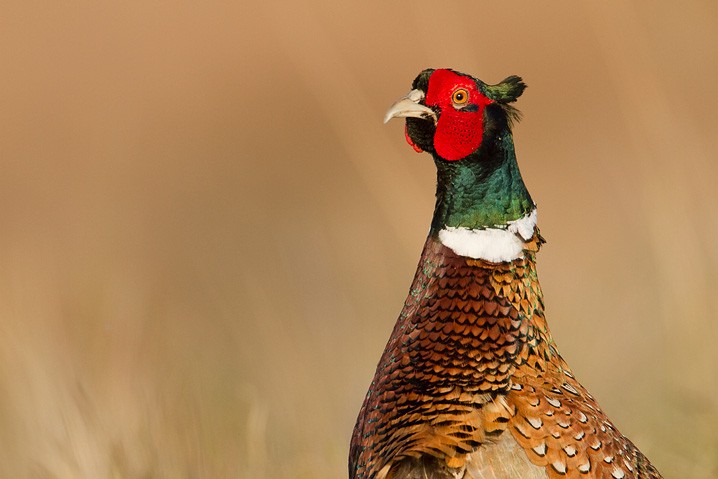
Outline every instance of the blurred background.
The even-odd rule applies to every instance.
[[[548,241],[538,260],[550,325],[566,359],[616,423],[668,477],[718,478],[718,328],[715,286],[718,282],[718,189],[718,5],[715,1],[491,2],[476,1],[348,2],[313,0],[302,2],[44,2],[4,1],[0,23],[0,399],[0,478],[345,478],[348,445],[357,412],[412,278],[433,210],[434,166],[427,155],[418,155],[404,142],[402,122],[380,123],[387,107],[408,90],[415,75],[425,67],[454,67],[494,84],[512,73],[523,76],[529,87],[517,104],[525,116],[514,133],[524,178],[540,208],[540,229]]]

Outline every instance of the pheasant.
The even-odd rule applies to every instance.
[[[536,207],[522,179],[516,159],[511,127],[520,116],[512,105],[527,87],[519,76],[511,76],[494,86],[450,69],[426,69],[417,76],[410,92],[389,109],[384,120],[405,117],[405,139],[417,151],[432,154],[437,170],[436,204],[430,229],[409,294],[378,365],[352,434],[349,462],[349,479],[450,479],[552,478],[621,479],[662,477],[637,447],[617,430],[588,391],[578,381],[559,353],[546,323],[543,298],[536,271],[536,255],[544,241],[538,229]]]

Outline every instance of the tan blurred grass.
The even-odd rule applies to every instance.
[[[4,6],[0,53],[5,72],[0,77],[0,388],[0,477],[343,477],[350,431],[371,374],[408,287],[432,208],[433,166],[404,145],[400,125],[380,126],[384,108],[407,89],[415,73],[428,66],[452,66],[494,82],[509,74],[522,74],[530,87],[518,105],[526,115],[515,134],[524,176],[541,209],[541,228],[549,242],[539,260],[551,326],[565,356],[621,428],[639,444],[668,477],[718,477],[718,334],[713,290],[716,283],[716,139],[718,12],[713,2],[615,2],[593,4],[563,1],[551,4],[489,5],[476,2],[367,5],[318,1],[303,4],[77,3],[63,6],[21,1]]]

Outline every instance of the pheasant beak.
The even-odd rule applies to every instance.
[[[393,104],[387,112],[384,118],[385,125],[391,118],[406,117],[411,117],[425,119],[431,118],[436,126],[438,119],[436,113],[431,109],[419,102],[424,99],[425,95],[423,91],[418,89],[414,89],[405,96]]]

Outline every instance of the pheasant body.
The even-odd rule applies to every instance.
[[[414,80],[413,91],[390,110],[391,116],[407,117],[407,140],[417,150],[433,154],[438,172],[437,201],[432,224],[407,300],[388,342],[360,412],[352,439],[349,464],[349,479],[465,478],[474,479],[579,477],[584,478],[661,478],[659,473],[627,438],[618,432],[589,393],[578,382],[558,352],[545,321],[543,299],[536,271],[536,255],[543,241],[536,224],[535,206],[518,172],[510,129],[515,110],[508,106],[526,87],[514,76],[494,87],[452,70],[425,70]]]

